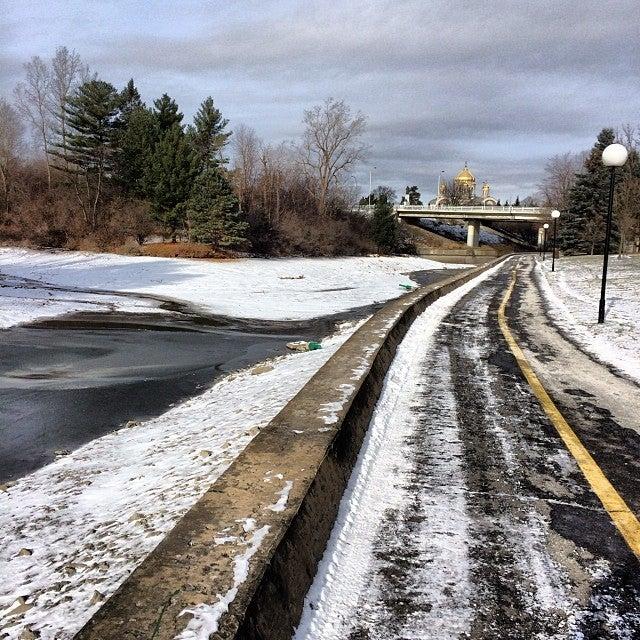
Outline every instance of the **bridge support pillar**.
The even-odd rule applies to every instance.
[[[472,248],[476,248],[479,246],[480,224],[480,220],[469,220],[467,227],[467,246]]]

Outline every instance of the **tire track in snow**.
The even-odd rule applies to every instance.
[[[425,365],[426,356],[434,350],[434,338],[442,320],[457,301],[480,282],[495,272],[494,268],[432,304],[414,323],[399,347],[389,371],[360,454],[341,504],[337,520],[316,577],[307,597],[296,640],[328,640],[350,638],[394,638],[399,625],[407,630],[417,625],[416,618],[420,616],[420,627],[440,624],[445,639],[452,623],[464,627],[467,565],[465,543],[467,519],[461,490],[460,449],[452,407],[451,385],[441,384],[440,411],[433,402],[435,423],[440,420],[440,429],[433,429],[417,410],[425,404],[425,397],[440,378],[436,371],[446,376],[446,365],[434,358],[435,372]],[[403,525],[405,543],[416,532],[412,545],[413,561],[406,564],[396,605],[416,598],[418,591],[425,596],[418,613],[407,610],[398,624],[393,621],[393,603],[380,603],[389,587],[380,570],[385,561],[375,556],[385,552],[385,531],[395,540]],[[432,472],[420,493],[418,510],[413,503],[417,472],[420,468]],[[416,459],[416,443],[427,436],[434,443],[420,448],[421,453],[432,454],[433,468]],[[408,555],[400,543],[396,548],[399,561]],[[453,519],[457,522],[458,539],[451,535]],[[448,561],[442,562],[442,553],[448,553]],[[392,570],[391,555],[385,565]]]
[[[503,276],[483,286],[458,304],[452,314],[458,323],[448,325],[447,343],[452,363],[452,375],[464,448],[467,489],[474,493],[468,504],[472,520],[470,544],[471,570],[475,590],[473,601],[474,617],[469,634],[461,637],[477,639],[502,637],[506,629],[516,638],[560,638],[569,621],[564,613],[575,606],[568,598],[561,571],[546,550],[548,527],[544,518],[546,510],[543,502],[522,500],[532,489],[525,476],[527,467],[534,461],[544,459],[544,454],[534,442],[523,442],[523,436],[532,426],[544,422],[541,411],[530,393],[522,394],[514,387],[518,377],[501,368],[503,347],[491,329],[496,299],[501,293]]]
[[[364,640],[400,638],[479,640],[500,638],[573,639],[634,638],[632,613],[618,609],[618,598],[607,561],[586,551],[557,524],[559,518],[570,518],[574,527],[586,529],[602,512],[522,379],[495,326],[495,311],[506,279],[500,274],[471,292],[457,292],[459,301],[450,314],[435,306],[417,320],[400,347],[389,373],[358,463],[341,506],[339,518],[313,586],[308,595],[296,640]],[[606,594],[606,598],[593,598],[589,594]]]

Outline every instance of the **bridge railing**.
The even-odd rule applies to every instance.
[[[547,211],[547,209],[540,207],[503,206],[495,205],[488,206],[484,205],[461,206],[455,205],[396,205],[395,209],[399,212],[421,212],[446,213],[475,212],[489,214],[504,214],[508,213],[519,214],[544,215]]]

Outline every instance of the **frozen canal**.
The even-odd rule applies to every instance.
[[[130,314],[104,313],[79,315],[2,330],[0,349],[0,482],[31,472],[67,452],[128,422],[150,419],[191,396],[220,376],[287,352],[285,344],[291,340],[317,339],[334,331],[335,319],[302,322],[232,321],[181,314]]]

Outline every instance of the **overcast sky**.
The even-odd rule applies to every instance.
[[[132,76],[148,103],[165,91],[177,100],[188,121],[203,98],[210,94],[233,127],[245,122],[269,143],[298,137],[301,131],[303,110],[331,95],[368,115],[369,159],[354,173],[364,192],[368,190],[369,168],[375,166],[374,184],[389,184],[400,191],[407,184],[417,184],[424,194],[433,194],[441,169],[451,178],[467,159],[478,181],[489,180],[497,197],[512,199],[534,191],[547,156],[590,147],[601,127],[640,122],[640,0],[405,0],[293,1],[285,0],[227,1],[165,0],[0,0],[0,96],[9,97],[22,74],[22,63],[34,55],[50,57],[59,44],[76,50],[100,77],[120,87]]]

